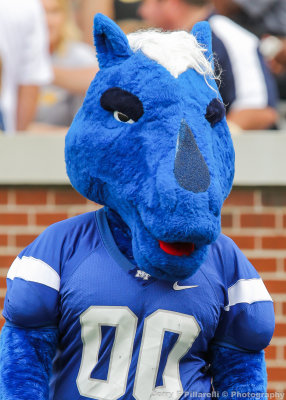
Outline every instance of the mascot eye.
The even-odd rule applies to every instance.
[[[138,121],[144,113],[143,105],[139,98],[134,94],[120,88],[115,87],[107,90],[103,93],[100,99],[100,104],[104,110],[112,112],[115,119],[122,122],[131,124]]]
[[[130,118],[125,114],[118,111],[114,111],[113,116],[114,114],[114,118],[118,121],[125,123],[133,124],[135,121]]]
[[[205,116],[206,120],[210,123],[211,127],[213,127],[225,117],[225,108],[223,104],[219,99],[215,98],[216,99],[211,100],[207,107]]]

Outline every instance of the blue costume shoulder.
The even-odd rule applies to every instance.
[[[226,236],[221,234],[215,243],[211,244],[207,262],[208,268],[202,266],[208,276],[210,282],[214,288],[222,287],[220,291],[215,290],[222,308],[219,324],[214,339],[214,343],[244,351],[259,351],[267,347],[272,337],[275,323],[273,302],[259,274],[246,257],[233,241],[233,240]]]
[[[59,318],[59,294],[62,281],[72,274],[74,269],[81,260],[95,250],[99,243],[99,235],[96,225],[95,213],[91,212],[56,223],[47,228],[39,237],[20,253],[13,263],[8,273],[7,280],[7,294],[5,300],[3,315],[7,321],[19,326],[33,328],[56,326]]]

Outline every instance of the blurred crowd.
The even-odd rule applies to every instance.
[[[17,131],[52,132],[66,131],[82,102],[85,93],[98,68],[92,37],[93,15],[100,12],[114,19],[126,33],[145,28],[160,28],[164,30],[191,30],[195,23],[206,19],[210,23],[213,34],[213,48],[216,60],[217,75],[220,75],[219,89],[227,110],[227,118],[233,134],[247,130],[257,130],[270,129],[274,132],[282,125],[278,110],[280,105],[286,103],[286,0],[103,0],[0,0],[0,130],[8,135]]]

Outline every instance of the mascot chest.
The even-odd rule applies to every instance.
[[[116,393],[118,398],[125,393],[126,398],[133,398],[131,394],[143,390],[138,398],[147,398],[154,388],[164,386],[163,382],[180,396],[181,389],[190,385],[200,391],[210,391],[210,377],[203,371],[207,363],[207,355],[209,344],[215,333],[221,310],[216,296],[207,278],[202,266],[191,278],[177,282],[170,282],[154,279],[130,263],[119,251],[111,237],[107,237],[102,229],[100,239],[95,249],[89,254],[70,272],[67,268],[63,273],[60,294],[60,352],[54,364],[55,392],[60,398],[71,391],[70,398],[80,392],[86,398],[109,398],[110,393]]]

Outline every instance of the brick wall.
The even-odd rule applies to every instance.
[[[262,276],[275,302],[276,320],[275,334],[271,344],[266,351],[270,391],[286,392],[286,188],[270,188],[244,189],[234,189],[224,206],[222,220],[223,232],[232,238],[244,252],[254,265]],[[49,225],[55,222],[96,208],[96,205],[88,201],[76,193],[70,187],[51,187],[47,188],[21,187],[14,188],[0,187],[0,308],[3,309],[3,299],[5,295],[5,277],[10,264],[18,253]],[[3,318],[0,322],[0,327],[3,323]]]

